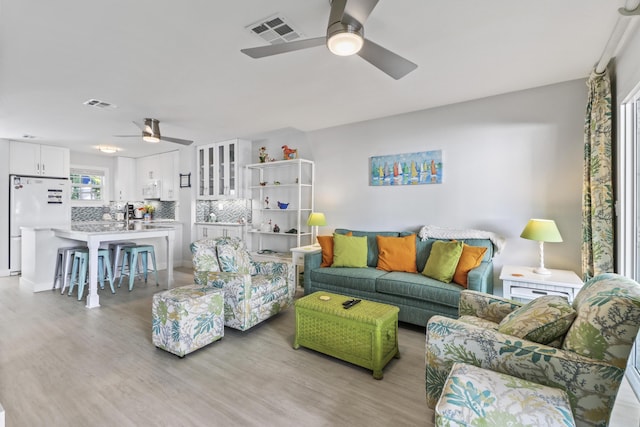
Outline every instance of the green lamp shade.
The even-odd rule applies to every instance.
[[[531,240],[542,242],[561,242],[563,241],[558,229],[554,221],[545,219],[530,219],[521,234],[520,237]]]
[[[308,218],[307,225],[312,226],[324,226],[326,225],[326,221],[325,216],[323,213],[316,212],[312,212],[309,216]]]

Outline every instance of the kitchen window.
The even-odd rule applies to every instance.
[[[70,170],[71,192],[71,196],[72,204],[78,205],[97,204],[101,205],[108,201],[107,186],[108,178],[107,169],[95,167],[74,167],[72,166]]]

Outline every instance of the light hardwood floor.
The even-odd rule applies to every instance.
[[[102,291],[100,295],[101,308],[89,310],[74,297],[63,296],[56,292],[29,293],[19,287],[18,278],[0,278],[0,401],[6,412],[6,426],[156,426],[290,426],[433,426],[433,411],[426,407],[424,389],[424,328],[401,325],[399,335],[401,358],[392,360],[384,371],[384,379],[376,382],[369,371],[306,349],[293,350],[294,318],[292,307],[244,333],[226,328],[223,340],[188,355],[183,359],[154,347],[151,341],[151,300],[154,293],[164,289],[136,282],[133,293],[121,288],[115,295]],[[636,426],[640,417],[640,406],[626,383],[614,408],[613,426]],[[192,275],[188,269],[176,269],[176,285],[192,283]]]

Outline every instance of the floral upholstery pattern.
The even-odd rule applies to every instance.
[[[435,425],[443,427],[465,426],[575,426],[567,394],[562,390],[538,384],[515,377],[461,363],[455,363],[452,369],[435,410]]]
[[[295,281],[293,265],[289,263],[271,262],[257,262],[252,260],[243,241],[237,238],[219,238],[196,242],[192,243],[191,248],[194,260],[194,279],[196,284],[207,287],[223,289],[224,293],[224,320],[225,326],[244,331],[267,319],[293,304],[293,300],[295,293]],[[202,250],[206,257],[214,249],[221,271],[211,270],[197,270],[201,263],[199,258]]]
[[[191,243],[191,249],[192,253],[198,253],[198,257],[193,257],[194,271],[220,271],[216,250],[215,239],[204,239]]]
[[[454,362],[461,362],[524,379],[539,384],[561,389],[567,392],[577,426],[607,426],[618,389],[623,378],[627,359],[640,325],[640,285],[633,280],[611,273],[594,277],[584,285],[572,304],[578,315],[564,338],[562,349],[500,333],[495,328],[485,328],[486,322],[499,323],[506,315],[505,310],[512,304],[514,309],[522,304],[485,294],[471,291],[463,291],[460,300],[460,313],[465,315],[464,321],[434,315],[428,322],[426,333],[426,393],[428,406],[434,409]],[[484,320],[476,324],[471,320],[474,316]],[[592,329],[585,326],[590,318]]]
[[[222,338],[224,334],[223,297],[222,290],[194,285],[188,285],[171,289],[163,292],[154,294],[152,306],[152,342],[158,347],[182,357],[204,346]]]

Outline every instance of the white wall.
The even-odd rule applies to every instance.
[[[9,140],[0,140],[0,171],[2,171],[0,174],[0,206],[6,207],[0,210],[0,277],[5,276],[9,274],[8,252],[9,244],[9,218],[8,213],[9,193],[8,189],[9,185]]]
[[[584,111],[586,103],[586,88],[584,79],[434,109],[310,132],[307,136],[316,165],[316,210],[326,213],[328,226],[320,229],[320,235],[341,227],[365,230],[400,230],[417,231],[426,224],[458,228],[472,228],[493,231],[507,238],[507,247],[495,260],[495,289],[500,293],[501,284],[497,277],[503,264],[537,265],[538,243],[518,238],[529,218],[547,218],[555,220],[564,239],[564,243],[552,243],[545,246],[545,265],[550,268],[572,269],[580,275],[580,249],[581,195]],[[394,187],[373,187],[368,185],[369,156],[425,151],[443,150],[444,184]]]

